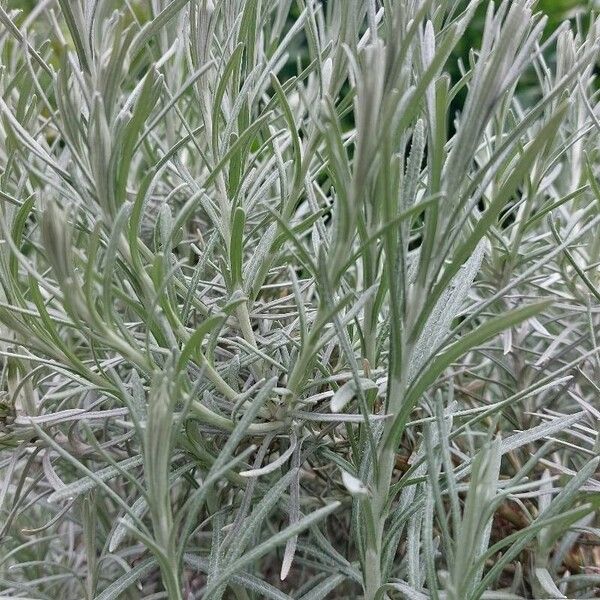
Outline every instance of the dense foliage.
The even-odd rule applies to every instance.
[[[549,19],[533,0],[447,2],[443,0],[39,0],[20,13],[15,2],[0,2],[0,598],[303,599],[449,599],[594,598],[600,589],[599,494],[600,359],[597,336],[600,319],[600,103],[594,74],[600,52],[600,24],[588,4],[554,3],[572,22]]]

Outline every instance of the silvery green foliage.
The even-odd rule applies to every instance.
[[[0,541],[0,596],[14,598],[322,599],[589,598],[597,593],[593,546],[598,543],[598,477],[600,249],[600,104],[594,75],[599,55],[600,23],[590,11],[551,33],[533,1],[357,0],[40,0],[27,12],[0,3]],[[460,40],[477,23],[483,23],[481,43],[459,59]]]

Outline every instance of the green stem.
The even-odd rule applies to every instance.
[[[181,587],[181,584],[179,580],[179,570],[176,564],[168,563],[170,564],[161,565],[161,572],[163,584],[169,600],[184,600]]]
[[[233,421],[214,412],[198,401],[193,401],[190,408],[193,413],[205,423],[226,431],[233,431],[235,425]],[[247,434],[259,435],[280,429],[283,424],[280,420],[263,423],[252,423],[247,429]]]

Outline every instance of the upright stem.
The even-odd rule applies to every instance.
[[[169,564],[161,565],[161,572],[163,584],[168,596],[169,600],[184,600],[181,587],[177,565],[172,564],[169,560]]]
[[[380,446],[378,466],[378,472],[376,476],[371,504],[372,527],[367,528],[367,542],[365,556],[365,571],[364,576],[365,600],[374,600],[376,593],[383,583],[382,555],[385,524],[387,517],[387,502],[391,486],[395,457],[395,449],[385,444],[389,430],[386,426]]]

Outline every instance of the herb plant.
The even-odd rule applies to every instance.
[[[585,14],[550,31],[533,1],[359,0],[40,0],[25,13],[0,2],[0,540],[1,598],[315,600],[326,598],[442,600],[594,597],[600,588],[598,540],[600,373],[597,333],[600,322],[600,105],[594,73],[599,54],[600,20]],[[480,43],[462,59],[456,54],[477,12],[485,20]]]

